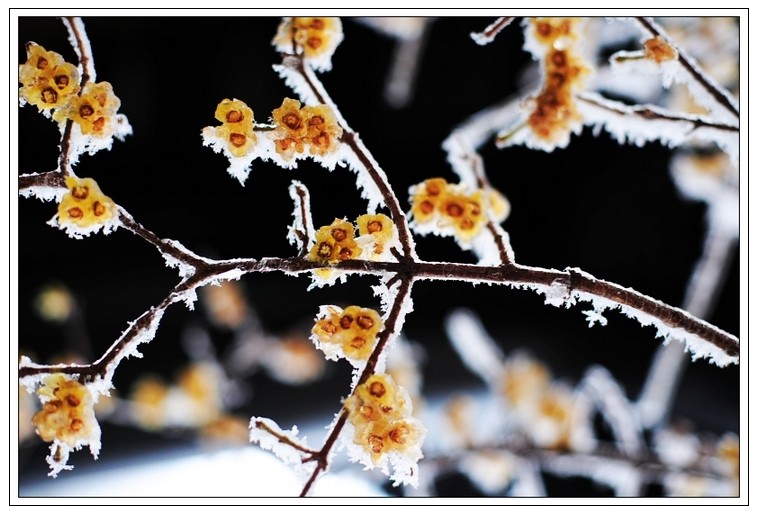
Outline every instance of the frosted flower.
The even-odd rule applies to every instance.
[[[47,375],[37,392],[42,403],[42,409],[31,418],[38,434],[44,442],[53,442],[51,457],[47,460],[53,467],[53,474],[59,469],[64,469],[68,454],[71,449],[78,449],[87,444],[96,457],[100,447],[100,428],[94,413],[94,398],[86,387],[69,376],[61,373]],[[51,460],[59,463],[54,464]]]
[[[336,118],[331,108],[325,105],[303,107],[303,111],[307,121],[307,132],[310,154],[322,156],[334,152],[337,148],[343,131]]]
[[[439,178],[427,180],[411,189],[411,211],[415,225],[414,229],[420,233],[434,232],[443,235],[455,235],[463,244],[467,244],[479,234],[487,222],[487,214],[489,206],[487,202],[489,195],[480,189],[471,192],[462,184],[449,184],[445,179]],[[507,211],[507,204],[502,196],[497,193],[492,197],[497,203],[495,207],[503,220]]]
[[[356,388],[355,392],[344,403],[349,412],[348,419],[354,430],[351,451],[352,458],[370,467],[379,466],[387,473],[387,461],[391,462],[395,472],[393,477],[397,483],[415,483],[417,479],[417,462],[422,456],[421,448],[426,430],[417,420],[411,417],[411,403],[406,390],[396,385],[390,375],[376,374]]]
[[[344,356],[354,362],[365,361],[370,355],[376,343],[378,333],[385,327],[377,311],[357,306],[349,306],[343,310],[335,306],[327,306],[322,308],[317,320],[312,330],[312,334],[318,347],[322,349],[328,358],[334,358]]]
[[[331,264],[335,264],[341,261],[354,259],[360,256],[362,250],[357,244],[355,240],[355,229],[353,225],[345,220],[335,219],[331,225],[327,226],[322,226],[317,232],[315,238],[317,239],[307,255],[308,260]]]
[[[371,260],[385,260],[391,256],[390,248],[399,246],[399,236],[394,223],[389,217],[383,214],[365,214],[358,217],[356,221],[359,232],[358,242],[363,244],[364,249]]]
[[[19,90],[19,95],[22,102],[28,102],[42,110],[47,110],[59,107],[67,102],[79,92],[79,75],[76,67],[72,64],[65,62],[61,55],[51,51],[46,51],[42,46],[30,42],[27,46],[27,62],[19,66],[19,82],[23,85]]]
[[[117,219],[117,206],[110,198],[104,195],[95,181],[89,177],[81,179],[73,176],[68,176],[65,181],[69,190],[63,197],[58,205],[57,222],[60,227],[66,229],[70,234],[75,235],[87,234],[105,226],[106,233]]]
[[[331,57],[343,38],[342,24],[339,18],[319,17],[283,18],[278,28],[277,33],[272,42],[276,49],[281,52],[292,52],[303,55],[305,61],[315,69],[321,71],[327,71],[331,69]]]
[[[120,99],[115,95],[111,84],[107,82],[86,84],[80,96],[73,97],[68,103],[57,110],[53,118],[60,122],[69,119],[74,121],[80,128],[82,134],[105,138],[112,136],[120,131],[117,113],[120,106]]]
[[[223,123],[219,127],[206,127],[209,134],[225,142],[226,149],[233,157],[242,157],[248,155],[257,141],[256,137],[253,131],[254,123],[254,113],[243,101],[224,99],[218,105],[215,112],[215,118]]]

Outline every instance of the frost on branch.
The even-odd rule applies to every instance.
[[[306,445],[305,438],[297,438],[299,431],[295,425],[288,431],[282,430],[275,421],[267,418],[253,417],[250,421],[250,442],[257,444],[263,449],[271,451],[278,458],[293,468],[301,478],[305,478],[312,470],[313,465],[303,463],[303,452],[310,453]]]

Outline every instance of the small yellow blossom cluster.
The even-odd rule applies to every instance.
[[[242,101],[235,99],[224,99],[218,105],[215,112],[215,118],[223,124],[213,128],[216,137],[225,141],[229,152],[236,157],[241,157],[249,153],[257,139],[253,131],[255,121],[253,111]]]
[[[580,408],[572,391],[565,386],[552,383],[550,371],[541,363],[524,356],[517,356],[506,362],[501,378],[500,391],[524,431],[536,446],[553,449],[567,449],[573,447],[577,429],[576,424],[580,418]]]
[[[276,152],[282,156],[285,160],[289,160],[296,156],[302,156],[305,152],[307,147],[311,156],[323,156],[334,152],[338,146],[339,140],[342,135],[342,129],[337,121],[331,108],[325,105],[307,106],[302,107],[299,101],[289,98],[285,98],[281,106],[272,112],[273,122],[276,128],[270,135],[275,144]]]
[[[47,110],[60,107],[79,92],[79,73],[73,64],[65,62],[62,56],[55,52],[47,51],[40,45],[31,42],[26,45],[27,55],[27,62],[19,66],[19,81],[22,85],[19,91],[20,97],[41,110]]]
[[[81,229],[90,229],[99,227],[113,220],[117,212],[116,204],[108,197],[104,195],[95,181],[89,177],[81,179],[73,176],[68,176],[65,181],[69,191],[65,193],[58,207],[58,223],[65,227],[75,227]]]
[[[35,414],[32,420],[40,437],[46,442],[52,442],[56,441],[71,448],[76,448],[83,444],[99,443],[100,429],[94,413],[94,400],[89,390],[83,385],[69,376],[61,373],[47,375],[37,392],[43,403],[41,410]]]
[[[444,178],[432,178],[412,188],[412,206],[411,211],[416,224],[420,227],[428,227],[445,230],[451,228],[455,234],[464,241],[469,241],[479,234],[482,228],[486,224],[488,209],[496,222],[502,222],[508,215],[510,207],[506,199],[497,191],[493,189],[486,190],[477,190],[470,194],[463,185],[449,184]]]
[[[426,430],[411,415],[411,403],[404,389],[396,385],[391,376],[384,374],[374,374],[365,382],[357,387],[354,393],[344,403],[349,412],[349,420],[355,429],[354,443],[361,447],[371,458],[374,465],[379,465],[386,455],[394,452],[405,455],[414,462],[421,456],[420,447]]]
[[[335,306],[328,306],[320,312],[322,319],[317,320],[313,328],[312,333],[328,357],[342,354],[351,360],[364,361],[369,357],[376,343],[378,333],[383,329],[383,322],[378,312],[374,310],[357,306],[349,306],[343,310]]]
[[[314,68],[321,70],[327,70],[331,68],[330,58],[344,37],[340,18],[320,17],[295,17],[293,18],[284,18],[279,27],[273,43],[277,49],[284,52],[292,51],[295,44],[295,51],[299,53],[301,51],[306,60],[310,62]]]
[[[348,221],[337,219],[330,225],[321,227],[316,233],[315,237],[316,241],[310,250],[307,258],[312,261],[327,264],[336,264],[342,261],[358,258],[363,255],[372,260],[386,260],[390,255],[390,248],[396,245],[398,240],[397,229],[390,218],[382,214],[366,214],[358,217],[357,222],[360,237],[356,238],[356,227]]]
[[[175,386],[168,385],[161,379],[154,377],[145,377],[136,383],[131,395],[132,415],[134,422],[139,426],[148,430],[157,430],[172,426],[202,427],[218,419],[223,414],[223,404],[221,390],[222,374],[217,365],[209,362],[198,362],[187,367],[179,376]]]
[[[576,20],[571,18],[538,18],[532,21],[535,40],[548,48],[544,56],[545,83],[541,91],[533,100],[534,108],[528,119],[528,124],[537,137],[551,143],[558,143],[567,139],[569,134],[581,125],[581,116],[574,100],[574,96],[581,87],[590,70],[576,50],[577,39]]]
[[[73,120],[80,128],[82,134],[104,138],[114,135],[119,127],[120,122],[117,113],[120,106],[120,100],[114,93],[111,84],[107,82],[89,83],[80,91],[78,71],[73,64],[65,62],[61,56],[34,43],[28,43],[27,48],[27,62],[19,67],[19,80],[22,85],[19,91],[20,97],[43,111],[55,109],[53,117],[58,122]]]

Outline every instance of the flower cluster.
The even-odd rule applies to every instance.
[[[342,24],[340,18],[316,17],[296,17],[292,18],[284,18],[279,27],[273,43],[277,50],[283,52],[294,52],[301,53],[314,69],[325,71],[331,70],[331,57],[343,38]]]
[[[291,160],[296,154],[303,155],[307,147],[311,156],[323,156],[334,152],[338,145],[342,130],[331,109],[325,105],[308,106],[302,107],[299,101],[289,98],[285,98],[281,106],[272,112],[273,122],[276,128],[270,135],[275,144],[276,152],[286,160]]]
[[[385,261],[390,259],[392,255],[390,249],[398,245],[398,234],[396,226],[390,218],[383,214],[366,214],[358,217],[356,221],[358,226],[359,235],[356,239],[356,226],[343,219],[335,219],[331,225],[321,227],[315,234],[315,241],[308,254],[307,258],[312,261],[327,264],[336,264],[345,260],[356,259],[362,256],[370,260]]]
[[[116,219],[117,209],[116,204],[108,197],[104,195],[95,181],[89,177],[81,179],[73,176],[68,176],[65,181],[69,191],[65,193],[58,206],[57,223],[74,235],[88,234],[102,227],[108,228],[111,223]]]
[[[411,417],[411,403],[404,389],[396,385],[391,376],[384,374],[375,374],[356,388],[354,393],[344,402],[349,412],[348,420],[355,429],[353,442],[360,447],[364,455],[369,455],[373,466],[382,466],[390,458],[396,471],[402,466],[407,466],[414,471],[417,462],[422,456],[421,447],[425,434],[425,429],[418,421]],[[410,472],[409,477],[415,478],[416,473]]]
[[[540,139],[554,145],[563,146],[568,143],[569,133],[578,131],[582,125],[582,119],[574,100],[574,95],[582,86],[589,69],[576,50],[577,42],[576,20],[571,18],[538,18],[532,21],[534,38],[547,49],[543,56],[545,78],[542,90],[532,99],[534,107],[528,118],[528,124],[534,134]]]
[[[71,120],[79,127],[81,134],[106,139],[114,135],[120,138],[128,134],[131,130],[125,118],[117,113],[120,106],[120,100],[114,93],[111,84],[107,82],[95,83],[88,83],[80,90],[78,70],[74,65],[63,60],[62,56],[52,51],[47,51],[41,46],[30,42],[27,46],[27,62],[19,66],[19,81],[22,85],[19,91],[21,101],[30,103],[46,113],[54,109],[53,118],[60,123]]]
[[[189,366],[181,372],[175,385],[169,385],[155,377],[145,377],[136,383],[131,395],[131,413],[134,423],[147,430],[156,430],[168,427],[203,427],[218,420],[223,414],[222,388],[224,377],[223,372],[217,364],[209,362],[198,362]]]
[[[22,85],[19,91],[21,101],[26,101],[43,111],[59,107],[67,102],[79,92],[79,73],[73,64],[65,62],[62,56],[55,52],[49,51],[35,43],[31,42],[26,45],[27,55],[27,62],[19,66],[19,81]]]
[[[92,395],[86,387],[69,376],[61,373],[49,375],[43,380],[43,384],[37,391],[42,403],[42,409],[34,415],[32,420],[41,439],[46,442],[53,442],[68,449],[78,448],[84,445],[89,445],[96,456],[100,443],[100,428],[94,413],[94,400]]]
[[[223,124],[214,128],[216,137],[223,139],[226,143],[228,151],[235,157],[241,157],[248,154],[255,143],[257,139],[253,131],[255,121],[253,111],[242,101],[235,99],[232,100],[224,99],[218,105],[215,112],[215,118]]]
[[[478,235],[490,216],[496,222],[502,222],[508,215],[510,207],[506,199],[497,191],[493,189],[484,190],[478,189],[471,193],[462,184],[449,184],[444,178],[432,178],[411,188],[411,210],[416,230],[421,233],[438,232],[443,235],[453,233],[463,241],[469,241]]]
[[[374,310],[357,306],[350,306],[342,310],[339,306],[323,306],[312,331],[315,344],[322,349],[328,358],[336,359],[337,357],[344,356],[352,361],[365,361],[371,353],[376,343],[378,333],[382,330],[384,325],[378,312]]]
[[[560,384],[552,383],[550,371],[541,363],[522,355],[517,355],[507,361],[502,371],[500,382],[500,392],[513,416],[523,431],[536,446],[553,449],[576,449],[584,443],[579,423],[583,416],[583,406],[572,391],[566,386]]]

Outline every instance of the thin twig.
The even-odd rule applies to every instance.
[[[479,45],[485,45],[491,43],[503,29],[509,25],[514,21],[515,17],[500,17],[484,29],[484,31],[470,34],[471,38]]]
[[[662,120],[678,122],[683,122],[692,124],[694,130],[701,128],[709,128],[728,132],[739,133],[739,127],[731,124],[719,122],[705,118],[701,116],[675,112],[653,105],[637,105],[631,106],[618,102],[599,97],[594,94],[580,93],[575,97],[581,102],[624,116],[633,115],[648,120]]]
[[[714,81],[709,79],[701,69],[679,48],[676,45],[660,26],[655,23],[651,18],[645,17],[635,17],[636,21],[647,31],[654,37],[660,37],[676,50],[678,55],[677,60],[686,71],[698,84],[702,86],[715,101],[737,118],[739,118],[739,110],[737,103],[731,95]]]

